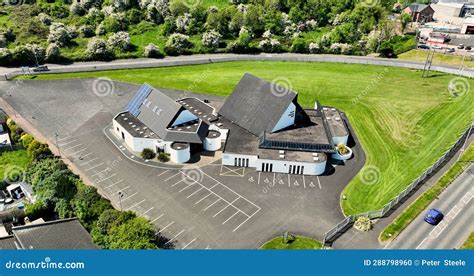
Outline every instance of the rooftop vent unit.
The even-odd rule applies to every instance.
[[[218,128],[219,127],[223,125],[222,123],[217,123]]]
[[[127,118],[122,119],[125,121],[126,121],[129,119]]]
[[[125,116],[125,114],[121,114],[121,116]]]
[[[279,154],[284,154],[286,152],[283,150],[279,150]]]
[[[151,131],[150,135],[154,135],[156,133],[152,132]]]
[[[337,121],[339,121],[342,120],[338,117],[334,119]]]
[[[131,125],[134,123],[130,122],[127,124]]]
[[[142,131],[138,132],[141,134],[144,134],[144,132]]]
[[[147,135],[145,135],[144,138],[149,138],[149,136]]]
[[[187,125],[186,129],[190,129],[192,127],[188,126]]]
[[[146,130],[148,128],[145,126],[144,125],[143,130]]]
[[[313,157],[317,157],[318,155],[318,153],[312,153]]]
[[[283,154],[279,155],[279,157],[280,159],[284,159],[286,157],[284,156],[286,155]]]
[[[218,115],[216,111],[214,110],[213,109],[212,115],[217,117]]]
[[[179,127],[178,131],[182,131],[181,127],[180,129]]]
[[[176,149],[179,150],[181,149],[181,146],[177,146]]]
[[[313,157],[314,162],[315,161],[319,161],[319,157]]]
[[[206,118],[207,116],[208,115],[203,115],[203,118]]]
[[[325,107],[324,106],[323,110],[326,111],[329,109]]]
[[[333,111],[336,111],[336,109],[334,108],[330,109]]]
[[[331,117],[326,117],[327,120],[331,120]]]

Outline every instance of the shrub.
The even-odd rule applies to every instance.
[[[89,59],[98,60],[108,60],[112,58],[113,56],[105,40],[97,38],[93,37],[95,38],[90,39],[87,46],[86,53],[86,54]]]
[[[26,204],[25,209],[25,214],[29,219],[31,221],[36,220],[36,219],[51,215],[52,211],[49,207],[42,202],[40,201],[36,201],[35,203],[31,204]]]
[[[175,21],[176,30],[179,32],[186,33],[190,27],[191,21],[192,21],[192,17],[189,13],[185,13],[185,14],[178,16]]]
[[[145,47],[144,53],[145,57],[152,58],[159,58],[163,57],[159,49],[155,44],[151,43]]]
[[[112,48],[114,48],[119,49],[123,51],[127,51],[130,50],[132,45],[131,42],[129,34],[126,32],[121,31],[114,34],[108,38],[108,45]]]
[[[49,14],[54,17],[59,18],[65,18],[69,16],[69,10],[66,5],[63,4],[59,2],[56,2],[49,7]]]
[[[3,34],[0,34],[0,48],[3,48],[7,46],[7,40]]]
[[[189,37],[185,35],[177,33],[173,33],[169,38],[166,44],[165,51],[167,53],[170,55],[178,55],[186,53],[188,49],[192,47],[192,43],[189,41]]]
[[[213,30],[212,30],[205,33],[204,34],[202,38],[202,44],[207,47],[213,49],[218,48],[221,41],[221,37],[222,37],[217,31]]]
[[[308,47],[309,52],[312,54],[320,53],[321,52],[321,48],[320,48],[319,44],[312,42],[311,42]]]
[[[31,143],[32,143],[34,139],[32,135],[28,134],[25,134],[21,136],[20,140],[22,144],[23,148],[28,148]]]
[[[82,3],[78,2],[75,2],[70,5],[70,12],[71,14],[81,16],[85,14],[85,11],[83,6]]]
[[[52,157],[52,154],[47,144],[45,144],[35,140],[33,140],[29,145],[27,149],[27,157],[28,155],[30,161],[39,160],[41,160],[47,158]]]
[[[61,58],[60,53],[60,49],[57,43],[52,43],[50,44],[49,44],[46,50],[46,60],[49,62],[56,63],[54,62],[59,62]]]
[[[281,45],[279,41],[275,39],[271,38],[270,39],[266,39],[262,40],[259,44],[259,48],[264,52],[271,53],[275,53],[280,52],[281,48]]]
[[[104,14],[99,10],[95,7],[93,7],[88,11],[87,16],[87,18],[89,22],[95,24],[103,20],[104,16]]]
[[[48,40],[47,38],[48,43],[56,43],[60,46],[64,46],[70,42],[71,38],[70,34],[63,23],[52,23],[49,30]]]
[[[88,38],[89,38],[95,35],[94,29],[90,26],[88,25],[84,25],[79,28],[80,35],[81,33],[83,37]]]
[[[354,224],[354,228],[360,231],[362,231],[366,232],[372,229],[372,222],[369,218],[364,216],[359,216],[361,217],[358,217]]]
[[[48,26],[52,24],[52,20],[48,15],[44,13],[39,13],[37,17],[40,22],[45,25]]]
[[[293,40],[291,48],[291,51],[295,53],[306,53],[307,51],[306,43],[304,39],[302,38],[297,38]]]
[[[45,49],[40,46],[36,44],[28,44],[24,46],[19,46],[15,47],[15,48],[12,55],[12,62],[22,65],[36,65],[36,60],[39,64],[43,62],[45,57]]]
[[[163,152],[161,152],[158,156],[158,160],[162,162],[167,162],[169,161],[169,157],[168,154],[167,154]]]
[[[349,153],[349,151],[346,145],[342,144],[338,144],[336,147],[338,152],[340,153],[338,154],[344,155],[348,153]]]
[[[141,157],[144,159],[151,159],[155,158],[156,154],[155,153],[152,149],[146,148],[141,152]]]
[[[0,48],[0,66],[5,66],[10,65],[12,59],[12,55],[11,51],[7,48]]]
[[[127,26],[126,21],[126,20],[122,14],[114,14],[116,13],[112,14],[108,17],[106,17],[102,23],[107,32],[117,32],[125,30]]]
[[[95,31],[95,34],[98,36],[104,35],[108,32],[107,31],[105,27],[103,22],[101,23],[100,23],[97,27]]]

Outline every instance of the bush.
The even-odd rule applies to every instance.
[[[166,44],[165,51],[167,53],[170,55],[180,55],[185,53],[192,47],[192,43],[189,41],[189,37],[185,35],[177,33],[173,33],[169,38]]]
[[[291,51],[295,53],[305,53],[307,52],[307,48],[305,40],[302,38],[298,38],[294,39],[291,47]]]
[[[158,160],[162,162],[168,162],[170,158],[169,158],[168,154],[167,154],[163,152],[161,152],[158,156]]]
[[[34,139],[32,135],[25,133],[27,134],[22,135],[20,139],[20,140],[22,144],[23,148],[28,148],[31,143],[32,143]]]
[[[66,45],[70,42],[71,38],[71,37],[68,31],[63,23],[52,23],[49,30],[48,40],[47,38],[48,43],[56,43],[60,46],[62,46]]]
[[[30,161],[39,160],[40,160],[52,157],[52,154],[47,144],[42,143],[36,140],[33,140],[29,145],[27,149],[27,154],[30,160]]]
[[[96,60],[110,60],[113,56],[105,40],[97,38],[93,37],[95,38],[90,39],[90,40],[87,45],[86,54],[89,59]]]
[[[145,57],[152,58],[159,58],[163,57],[159,49],[155,44],[151,43],[145,47],[144,53]]]
[[[0,48],[5,48],[7,45],[7,40],[3,34],[0,34]]]
[[[321,48],[320,48],[319,44],[312,42],[311,42],[308,47],[309,52],[312,54],[316,54],[321,52]]]
[[[25,209],[25,214],[29,219],[31,221],[36,220],[36,219],[51,215],[52,213],[52,209],[50,208],[42,202],[40,201],[36,201],[35,203],[31,204],[26,204]]]
[[[213,49],[218,48],[221,41],[221,37],[222,37],[217,31],[213,30],[212,30],[205,33],[204,34],[202,38],[202,44],[207,47],[211,49]]]
[[[59,45],[55,43],[52,43],[47,47],[46,52],[46,59],[47,61],[52,63],[59,62],[61,58]]]
[[[83,3],[75,2],[70,5],[70,12],[71,14],[81,16],[85,14],[85,11],[82,4]]]
[[[10,64],[12,60],[12,55],[11,51],[7,48],[0,48],[0,66],[5,66],[10,65]]]
[[[44,13],[39,13],[37,17],[40,22],[45,25],[48,26],[52,24],[52,20],[48,15]]]
[[[40,64],[44,61],[45,55],[45,50],[41,46],[34,44],[28,44],[24,46],[19,46],[15,47],[15,48],[12,55],[12,62],[16,64],[23,65],[36,65],[36,61]]]
[[[369,218],[364,216],[359,216],[361,217],[358,217],[354,224],[354,228],[358,229],[357,230],[366,232],[372,229],[372,222]]]
[[[279,41],[275,39],[271,38],[268,38],[263,40],[259,43],[259,47],[263,52],[270,53],[276,53],[281,51],[281,45]]]
[[[155,152],[152,149],[146,148],[141,152],[141,157],[144,159],[152,159],[156,157],[156,156]]]
[[[122,31],[114,34],[108,38],[108,45],[112,48],[119,49],[123,51],[128,51],[130,50],[132,45],[131,42],[129,34],[126,32],[122,32]]]
[[[81,33],[83,37],[88,38],[93,37],[95,35],[95,31],[94,30],[91,26],[88,25],[84,25],[79,28],[80,35]]]

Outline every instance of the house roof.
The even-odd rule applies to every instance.
[[[414,3],[408,6],[408,8],[413,12],[420,12],[427,8],[428,7],[430,6],[428,5],[418,3]]]
[[[199,120],[197,128],[190,130],[175,128],[171,128],[171,125],[181,112],[185,110],[183,106],[159,90],[144,84],[150,92],[145,95],[140,91],[143,91],[143,85],[132,100],[130,106],[134,102],[139,101],[138,105],[136,118],[160,138],[165,141],[171,141],[201,144],[207,133],[208,125]],[[128,111],[133,115],[133,110]]]
[[[284,87],[265,81],[247,73],[243,77],[234,89],[232,93],[227,99],[219,112],[223,117],[247,130],[254,135],[259,136],[266,132],[271,132],[290,104],[297,97],[296,93]]]
[[[73,218],[69,219],[66,219],[22,226],[12,228],[13,234],[21,247],[24,249],[98,249],[98,247],[93,243],[90,235],[77,219]]]
[[[17,247],[15,241],[14,236],[7,236],[5,237],[1,237],[0,240],[0,249],[17,249]]]

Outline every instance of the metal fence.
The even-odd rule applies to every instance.
[[[459,146],[462,146],[472,133],[474,124],[471,124],[463,133],[454,145],[440,158],[429,168],[425,171],[406,188],[382,208],[381,209],[348,216],[327,232],[325,233],[324,240],[324,244],[332,243],[348,229],[352,226],[355,221],[360,217],[367,217],[371,219],[381,218],[388,214],[391,210],[401,202],[421,183],[425,180],[430,177],[431,174],[441,167],[444,162],[449,159],[452,154],[455,153]]]

